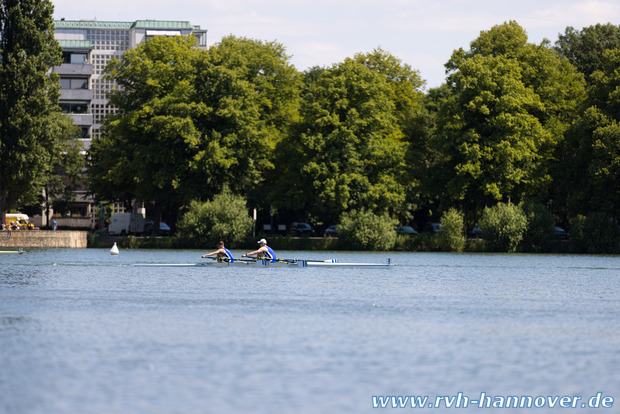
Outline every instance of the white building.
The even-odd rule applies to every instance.
[[[76,21],[58,20],[55,22],[55,36],[63,49],[64,64],[54,69],[61,76],[61,105],[64,110],[82,129],[82,138],[86,147],[90,147],[90,137],[99,137],[99,130],[105,116],[116,111],[112,106],[108,105],[107,94],[114,86],[113,81],[103,79],[105,66],[113,58],[120,58],[124,52],[153,36],[195,35],[199,47],[206,48],[207,31],[186,21],[166,21],[140,20],[133,22]]]
[[[114,81],[103,79],[104,70],[108,62],[114,58],[120,59],[123,53],[154,36],[192,35],[196,37],[198,46],[206,49],[207,39],[207,31],[186,21],[166,21],[140,20],[133,22],[112,22],[89,20],[73,21],[62,19],[55,21],[55,37],[59,42],[63,50],[63,64],[53,69],[60,77],[61,89],[60,106],[64,111],[82,130],[80,138],[86,150],[90,147],[91,139],[100,136],[100,130],[103,120],[107,115],[115,112],[115,108],[108,104],[107,94],[115,87]],[[96,213],[94,206],[84,190],[77,193],[74,209],[84,223],[87,217],[94,224]],[[85,227],[72,219],[66,223],[66,227]],[[123,212],[122,206],[115,206],[115,212]]]

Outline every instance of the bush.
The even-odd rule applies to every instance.
[[[252,220],[248,213],[245,198],[233,194],[226,189],[224,192],[214,197],[212,201],[205,202],[191,201],[189,210],[183,217],[179,225],[179,237],[185,238],[196,247],[213,246],[222,239],[228,247],[236,247],[242,244],[251,231],[252,227]]]
[[[486,248],[490,251],[501,252],[515,252],[523,238],[527,225],[527,219],[520,207],[513,204],[500,203],[495,206],[490,208],[485,208],[480,223],[480,227],[484,235]]]
[[[353,211],[343,214],[338,225],[339,235],[339,241],[347,248],[354,250],[364,250],[383,251],[391,249],[394,245],[396,240],[396,231],[397,221],[392,219],[386,214],[378,216],[370,211],[362,210],[360,211]]]
[[[459,212],[455,209],[451,208],[443,214],[440,220],[441,226],[441,231],[435,235],[437,236],[440,249],[446,251],[463,252],[466,242],[464,219],[463,214]]]
[[[544,205],[531,203],[527,203],[521,207],[527,218],[527,227],[521,243],[521,250],[530,253],[536,253],[549,252],[552,250],[554,239],[554,221],[552,215]]]
[[[620,237],[617,229],[612,220],[609,219],[605,213],[594,213],[585,217],[581,216],[574,221],[571,231],[571,238],[573,241],[575,249],[579,252],[588,253],[616,253],[620,252]]]

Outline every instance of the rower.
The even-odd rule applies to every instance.
[[[277,261],[275,253],[271,247],[267,246],[267,241],[264,239],[262,239],[257,242],[260,244],[260,248],[258,250],[242,255],[242,257],[248,257],[246,256],[256,255],[258,259],[264,258],[270,260],[272,263]]]
[[[225,261],[230,263],[234,262],[234,259],[232,253],[224,246],[224,242],[220,241],[217,245],[218,249],[216,251],[200,256],[203,258],[207,258],[205,257],[216,255],[219,262],[220,261]]]

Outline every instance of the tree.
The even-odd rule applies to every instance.
[[[215,246],[221,239],[230,247],[236,247],[243,243],[252,229],[252,220],[248,214],[246,198],[233,194],[228,189],[220,194],[216,195],[211,201],[204,202],[192,201],[188,210],[184,215],[179,226],[181,236],[184,240],[192,242],[195,247]]]
[[[396,220],[390,218],[386,213],[379,215],[363,209],[361,210],[353,210],[342,214],[340,222],[338,226],[339,238],[340,243],[350,249],[359,250],[385,251],[393,247],[396,240],[396,233],[395,228],[397,224]]]
[[[441,225],[441,229],[435,237],[439,239],[438,244],[443,251],[449,251],[462,252],[465,247],[466,242],[464,218],[462,213],[453,208],[452,208],[443,213],[440,221]]]
[[[470,217],[487,205],[503,200],[519,200],[527,198],[547,197],[550,183],[549,164],[553,158],[553,150],[563,137],[585,95],[583,78],[566,60],[559,57],[544,43],[539,46],[527,43],[527,33],[515,22],[509,22],[481,33],[480,37],[472,42],[470,51],[456,50],[446,66],[449,73],[448,84],[450,95],[442,100],[438,113],[437,144],[441,159],[438,166],[445,181],[445,192],[450,195],[451,202],[461,206]]]
[[[554,223],[552,215],[542,204],[529,202],[520,205],[527,219],[527,227],[521,242],[521,251],[531,253],[543,253],[551,251],[552,244],[554,239]]]
[[[298,116],[300,76],[292,64],[284,46],[274,41],[266,42],[228,35],[202,55],[196,65],[196,87],[197,99],[208,108],[208,112],[197,120],[196,125],[203,135],[202,157],[197,161],[200,168],[204,171],[205,189],[207,193],[219,192],[225,185],[235,193],[248,195],[250,202],[254,205],[264,204],[265,192],[269,191],[272,184],[266,176],[274,170],[275,146],[286,135]],[[225,162],[214,166],[214,156],[223,158]]]
[[[480,228],[483,232],[487,249],[494,252],[505,252],[512,253],[516,251],[522,240],[526,230],[528,221],[526,215],[519,206],[509,203],[500,203],[490,208],[485,208],[480,222]]]
[[[172,215],[174,224],[177,209],[189,202],[201,188],[195,165],[200,157],[200,133],[193,122],[196,118],[205,114],[208,110],[197,101],[194,91],[194,64],[199,52],[192,37],[156,37],[126,52],[121,60],[112,60],[107,68],[109,78],[113,79],[119,86],[109,96],[109,102],[118,109],[118,113],[105,121],[102,138],[93,140],[90,154],[93,164],[89,172],[91,190],[103,199],[124,201],[128,207],[134,198],[138,201],[154,201],[156,209]],[[160,218],[156,211],[155,218]]]
[[[571,27],[567,27],[564,34],[561,34],[555,44],[555,50],[569,60],[585,77],[589,84],[592,82],[591,75],[595,72],[602,69],[605,61],[603,55],[607,50],[620,48],[620,26],[616,26],[608,23],[609,24],[598,24],[583,28],[580,32]]]
[[[428,146],[426,141],[429,133],[428,124],[428,114],[425,107],[426,96],[422,91],[426,83],[421,77],[419,71],[412,69],[410,65],[404,63],[399,59],[382,49],[378,48],[369,53],[355,55],[354,60],[383,76],[391,90],[391,94],[389,98],[394,104],[394,112],[401,130],[407,143],[407,151],[405,155],[406,172],[401,177],[406,197],[404,206],[396,211],[401,221],[408,221],[412,219],[411,211],[417,208],[420,202],[421,183],[428,170]]]
[[[273,167],[271,150],[295,113],[295,70],[288,62],[283,48],[275,42],[267,44],[246,39],[238,39],[231,36],[206,51],[198,49],[191,37],[154,38],[125,53],[122,60],[112,61],[107,69],[109,75],[120,87],[110,95],[110,102],[118,108],[118,114],[107,121],[103,137],[94,141],[91,153],[94,165],[90,172],[92,190],[103,198],[153,201],[174,224],[180,208],[193,200],[207,200],[227,186],[235,193],[246,194],[264,182],[263,173]]]
[[[67,138],[66,130],[58,124],[62,121],[58,104],[60,86],[57,75],[49,72],[52,67],[61,63],[61,47],[54,38],[53,7],[48,0],[3,0],[0,5],[0,217],[3,222],[7,210],[35,202],[50,173],[52,158],[57,150],[59,142]]]
[[[278,156],[279,176],[274,178],[275,185],[270,197],[276,206],[286,209],[294,214],[307,216],[315,221],[336,222],[344,211],[365,209],[376,214],[397,214],[405,208],[405,182],[407,178],[405,160],[407,148],[402,126],[409,110],[397,111],[395,105],[396,87],[388,71],[384,72],[379,64],[371,65],[351,59],[345,61],[330,68],[313,68],[305,73],[302,96],[301,119],[290,136],[283,140],[276,150]],[[402,94],[400,102],[406,102]],[[406,76],[404,82],[412,81]],[[411,72],[408,76],[416,78]]]
[[[587,108],[577,120],[567,135],[566,142],[558,150],[559,161],[555,173],[560,189],[560,194],[567,204],[570,216],[585,215],[591,212],[603,212],[616,217],[620,216],[620,92],[620,75],[617,69],[620,65],[620,47],[606,51],[603,55],[600,69],[592,73]]]

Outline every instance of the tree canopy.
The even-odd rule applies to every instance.
[[[564,33],[559,35],[559,39],[555,44],[555,49],[569,60],[586,79],[590,83],[591,81],[590,76],[603,67],[604,63],[603,55],[607,50],[620,48],[620,26],[608,24],[598,24],[586,27],[579,31],[572,27],[567,27]]]
[[[386,213],[395,214],[404,208],[407,177],[405,159],[408,145],[404,133],[409,121],[421,105],[422,98],[419,92],[422,82],[415,71],[381,50],[365,55],[360,55],[328,68],[314,68],[305,73],[300,120],[294,127],[294,132],[277,147],[279,171],[270,197],[278,207],[289,210],[293,215],[308,217],[318,221],[336,221],[344,211],[367,209],[378,214]]]
[[[74,138],[71,134],[71,124],[61,116],[58,104],[60,86],[56,73],[50,73],[53,66],[61,64],[61,47],[54,38],[54,29],[52,16],[53,6],[48,0],[5,0],[0,3],[0,217],[3,221],[7,210],[35,202],[53,170],[53,156],[58,153],[63,141]]]
[[[462,49],[455,51],[446,66],[448,73],[448,95],[440,101],[435,143],[440,149],[441,159],[438,165],[445,184],[444,191],[452,204],[460,205],[465,211],[480,212],[484,206],[503,200],[519,201],[525,197],[545,197],[551,180],[548,170],[548,162],[553,156],[553,150],[570,124],[585,96],[583,77],[564,59],[560,57],[546,44],[536,45],[528,43],[525,31],[515,22],[508,22],[481,33],[480,37],[473,41],[469,52]]]
[[[112,61],[107,69],[109,77],[117,82],[119,88],[111,94],[110,100],[118,109],[118,114],[108,119],[103,137],[94,141],[91,153],[95,166],[90,170],[91,188],[102,197],[118,200],[154,201],[173,221],[179,209],[193,200],[207,200],[227,185],[232,190],[245,194],[263,182],[263,173],[272,167],[273,147],[296,112],[296,73],[288,63],[282,47],[276,43],[265,43],[231,36],[206,51],[196,48],[192,37],[154,38],[125,53],[121,60]]]
[[[314,67],[300,74],[290,63],[283,44],[229,36],[205,50],[197,47],[192,37],[153,37],[109,64],[106,76],[118,85],[108,98],[119,111],[105,120],[101,138],[94,139],[90,151],[89,188],[100,200],[154,203],[157,215],[172,223],[193,201],[206,202],[225,189],[247,200],[247,207],[275,213],[281,223],[305,220],[324,226],[361,213],[398,221],[439,219],[444,212],[461,215],[470,228],[486,208],[502,202],[554,203],[554,219],[567,221],[596,210],[617,218],[620,183],[620,93],[620,28],[613,25],[595,25],[579,31],[569,27],[552,48],[551,42],[530,43],[525,29],[512,20],[481,32],[468,49],[456,49],[446,64],[446,84],[427,91],[419,72],[382,48],[356,55],[327,67]],[[61,181],[49,179],[54,170],[64,170],[76,178],[78,171],[58,162],[78,158],[77,147],[71,146],[72,126],[58,111],[58,81],[49,68],[60,63],[60,48],[54,40],[50,2],[8,0],[1,3],[0,154],[2,158],[0,182],[1,211],[33,201],[44,184],[52,189]]]

